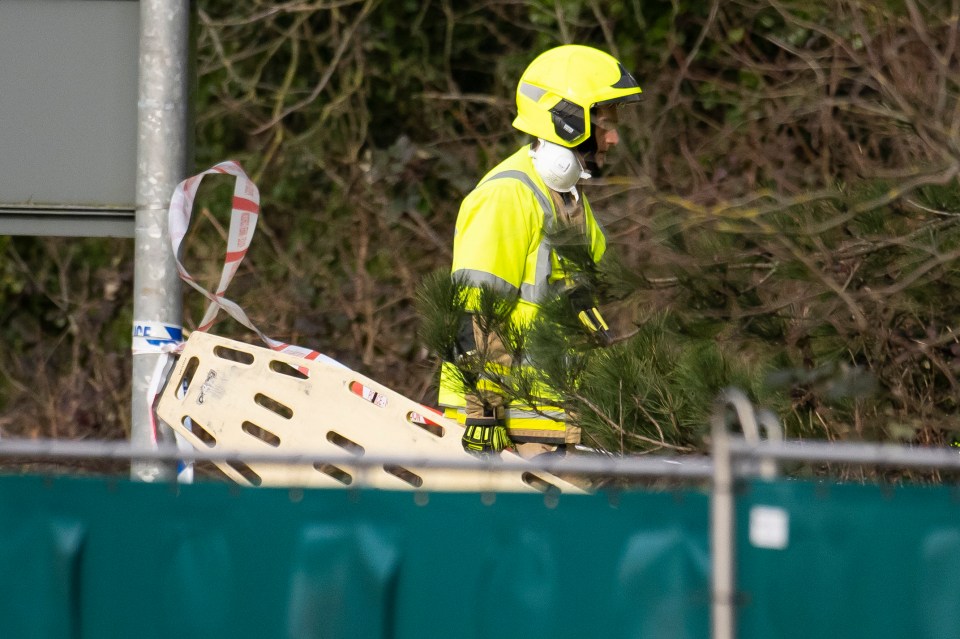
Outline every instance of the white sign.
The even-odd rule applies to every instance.
[[[749,540],[754,547],[781,550],[787,548],[789,541],[789,516],[786,510],[777,507],[761,506],[755,506],[750,509],[749,522]]]

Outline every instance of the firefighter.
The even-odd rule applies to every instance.
[[[513,127],[535,138],[486,174],[461,203],[454,237],[452,275],[477,291],[484,286],[518,299],[509,319],[517,327],[529,326],[545,297],[569,286],[575,276],[546,236],[557,225],[581,230],[593,260],[601,259],[607,242],[587,200],[576,186],[603,167],[608,150],[618,143],[617,107],[638,100],[641,89],[633,78],[615,58],[593,47],[565,44],[542,53],[523,72],[516,91],[517,114]],[[503,397],[502,389],[491,381],[466,390],[452,363],[446,362],[441,374],[440,403],[448,414],[466,425],[462,444],[467,451],[484,457],[513,446],[524,458],[557,451],[580,441],[580,430],[568,422],[558,400],[546,388],[535,405],[523,405]],[[492,365],[505,370],[515,365],[504,346],[481,327],[476,314],[467,314],[458,341],[459,352],[469,355],[482,341]],[[607,327],[596,308],[588,304],[578,315],[589,330],[604,334]],[[468,300],[467,311],[476,311],[477,295]]]

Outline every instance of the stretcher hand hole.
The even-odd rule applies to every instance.
[[[386,408],[388,401],[387,396],[372,389],[357,381],[353,381],[348,385],[351,392],[369,402],[381,408]]]
[[[407,413],[406,418],[411,424],[415,425],[433,435],[437,437],[443,437],[445,434],[445,430],[443,427],[428,419],[421,414],[415,411],[411,411]]]
[[[423,484],[423,478],[400,466],[394,465],[386,465],[382,468],[388,473],[395,476],[415,488],[420,488]]]
[[[284,362],[276,360],[272,360],[269,365],[269,368],[273,371],[277,373],[299,379],[308,379],[309,377],[307,369],[303,368],[296,368]]]
[[[326,436],[326,438],[329,442],[342,448],[348,452],[357,456],[361,456],[364,454],[365,450],[363,446],[333,431],[329,431]]]
[[[249,421],[244,421],[242,424],[242,430],[253,437],[275,448],[280,446],[281,441],[279,437],[273,433]]]
[[[543,493],[560,492],[559,488],[549,482],[534,474],[529,472],[524,472],[522,475],[522,481],[536,490]]]
[[[189,432],[206,445],[211,448],[216,446],[217,441],[213,434],[210,432],[194,419],[189,416],[184,416],[182,420],[183,426],[189,430]]]
[[[350,485],[353,480],[351,475],[345,471],[331,464],[324,464],[318,463],[313,465],[316,470],[329,476],[339,482],[345,485]]]
[[[262,479],[252,468],[242,461],[236,460],[230,460],[226,462],[228,466],[238,473],[251,484],[255,486],[260,486],[262,483]]]
[[[293,416],[293,410],[287,406],[261,393],[257,393],[254,398],[254,400],[257,404],[278,415],[286,419],[291,419]]]
[[[254,359],[253,354],[236,349],[223,346],[216,346],[213,351],[216,356],[222,359],[233,362],[249,365],[253,363]]]
[[[182,375],[176,387],[178,396],[182,396],[189,387],[199,367],[199,357],[190,357],[186,364]]]

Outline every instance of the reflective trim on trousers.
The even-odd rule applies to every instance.
[[[529,410],[508,409],[505,424],[509,435],[515,442],[539,442],[552,444],[579,443],[580,439],[580,428],[569,425],[565,421],[539,416]],[[445,407],[444,416],[463,425],[466,419],[466,412],[464,408]],[[563,412],[551,411],[562,416]],[[527,417],[517,417],[518,413]],[[513,417],[508,416],[512,413]]]
[[[517,408],[508,406],[506,412],[506,416],[508,420],[541,420],[549,422],[565,422],[566,414],[564,411],[556,407],[543,407],[537,410],[529,408]]]
[[[444,416],[451,420],[455,420],[461,425],[465,424],[466,412],[464,408],[460,408],[448,406],[444,408]]]

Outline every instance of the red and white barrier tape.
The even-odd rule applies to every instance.
[[[173,192],[168,212],[168,221],[173,253],[180,278],[208,300],[209,304],[196,330],[205,332],[215,323],[216,317],[221,309],[234,319],[254,332],[273,350],[290,354],[310,360],[320,360],[338,367],[347,368],[335,360],[314,350],[274,340],[258,329],[239,305],[223,296],[246,254],[254,234],[260,211],[260,199],[259,190],[236,161],[225,161],[180,183]],[[188,230],[197,191],[204,177],[211,174],[232,175],[235,180],[225,259],[216,291],[212,293],[198,283],[186,269],[180,260],[181,244]],[[182,328],[159,323],[139,322],[135,324],[134,353],[165,353],[157,365],[148,394],[148,404],[151,408],[150,418],[153,438],[156,444],[156,426],[153,408],[162,378],[166,375],[171,354],[182,350]],[[424,407],[425,414],[438,411]]]
[[[236,273],[247,252],[254,234],[260,211],[260,201],[259,190],[236,161],[225,161],[206,171],[181,182],[174,191],[169,208],[168,219],[172,247],[181,279],[204,296],[210,302],[198,327],[197,331],[207,331],[214,323],[220,309],[258,335],[271,349],[299,356],[309,360],[320,359],[339,366],[336,361],[314,350],[278,341],[269,337],[257,328],[238,304],[224,297],[226,290]],[[190,223],[195,196],[204,175],[223,174],[234,176],[235,182],[225,260],[217,290],[212,293],[199,284],[186,269],[180,260],[180,247]]]

